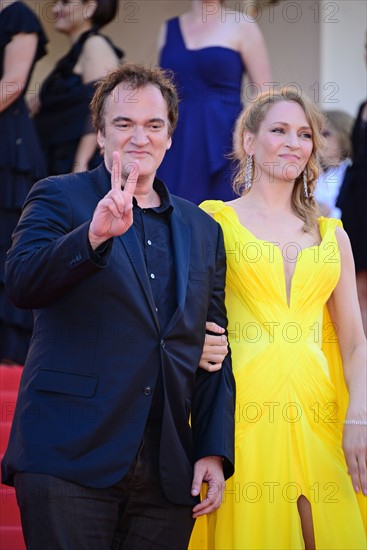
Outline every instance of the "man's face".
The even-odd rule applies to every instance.
[[[171,147],[171,139],[168,134],[168,111],[166,102],[158,88],[151,85],[133,91],[128,84],[119,84],[106,101],[105,110],[105,126],[104,133],[98,130],[98,143],[105,151],[104,155],[107,168],[111,171],[112,165],[112,151],[118,151],[121,156],[123,177],[126,177],[133,160],[139,160],[139,180],[153,182],[156,171],[163,159],[167,149]]]

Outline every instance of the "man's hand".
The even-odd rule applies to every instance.
[[[121,188],[122,184],[121,168],[121,156],[116,150],[113,154],[113,164],[111,172],[111,189],[103,199],[97,204],[89,229],[89,240],[93,249],[98,248],[102,243],[115,236],[119,236],[123,234],[129,229],[133,222],[133,205],[132,201],[139,173],[139,165],[138,161],[131,162],[131,165],[123,168],[130,168],[130,172],[125,184],[124,189]]]
[[[193,518],[196,518],[202,515],[208,514],[219,508],[222,502],[225,485],[222,463],[222,458],[218,456],[211,456],[200,459],[194,464],[194,474],[191,492],[192,496],[197,496],[200,492],[203,481],[208,484],[208,489],[205,498],[193,508]]]
[[[221,369],[223,360],[224,360],[228,352],[228,343],[224,328],[221,327],[213,322],[206,322],[206,330],[216,334],[206,334],[204,343],[203,350],[199,364],[199,367],[210,372],[213,372]]]

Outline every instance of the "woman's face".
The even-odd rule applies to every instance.
[[[55,18],[55,29],[60,32],[67,34],[72,34],[87,26],[91,26],[91,18],[95,10],[96,2],[91,0],[85,2],[82,0],[57,0],[54,4],[53,11]]]
[[[312,131],[306,117],[304,110],[298,103],[289,101],[280,101],[271,106],[260,125],[258,133],[254,135],[245,132],[244,141],[244,146],[247,153],[254,155],[254,161],[261,174],[266,175],[269,180],[279,180],[294,181],[303,171],[309,159],[313,149]]]

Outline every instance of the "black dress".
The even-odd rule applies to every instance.
[[[32,316],[30,311],[17,309],[10,301],[5,292],[4,285],[4,270],[6,251],[11,247],[11,235],[18,221],[23,203],[32,185],[39,179],[45,176],[45,165],[35,129],[27,108],[24,97],[32,71],[30,71],[27,82],[22,91],[21,95],[5,110],[0,115],[0,134],[1,138],[0,157],[0,339],[0,361],[6,359],[23,365],[27,351],[33,324]],[[0,13],[0,74],[2,78],[6,45],[10,43],[14,35],[21,33],[38,33],[38,43],[37,50],[33,64],[46,54],[45,44],[47,40],[40,23],[32,11],[25,5],[20,2],[16,2],[3,9]]]
[[[92,126],[89,105],[94,93],[94,83],[84,84],[80,75],[72,72],[82,51],[85,42],[91,35],[99,34],[98,29],[94,28],[83,33],[65,56],[60,59],[53,70],[41,86],[40,96],[41,106],[39,111],[35,117],[35,123],[47,164],[48,175],[57,175],[71,172],[79,141],[84,134],[94,131]],[[84,169],[92,169],[101,163],[102,159],[97,148],[94,155]],[[102,35],[120,59],[124,53],[112,43],[109,38]]]
[[[344,181],[338,198],[337,205],[342,211],[342,219],[343,225],[350,238],[356,269],[356,271],[367,270],[367,159],[367,122],[362,119],[362,113],[366,103],[365,101],[360,107],[352,132],[353,154],[353,164],[348,171]]]

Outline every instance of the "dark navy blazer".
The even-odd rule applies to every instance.
[[[193,501],[190,492],[194,461],[212,455],[222,456],[226,478],[233,474],[234,426],[234,382],[229,355],[220,371],[211,374],[197,367],[203,348],[206,319],[225,327],[227,323],[224,303],[225,257],[221,228],[213,219],[190,202],[172,196],[174,210],[170,219],[177,284],[177,308],[164,331],[159,325],[143,256],[133,227],[120,237],[108,240],[101,254],[93,253],[88,242],[88,229],[96,204],[110,189],[109,176],[102,165],[93,171],[48,178],[37,183],[30,192],[14,236],[6,271],[6,287],[16,306],[34,309],[34,331],[22,378],[8,449],[3,460],[3,483],[12,484],[14,473],[20,471],[46,473],[91,487],[106,487],[115,484],[127,473],[140,446],[158,374],[162,372],[164,408],[160,449],[160,477],[166,497],[174,503],[191,505]]]

